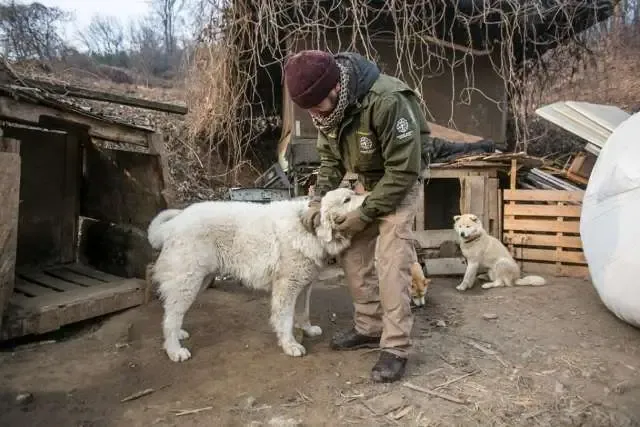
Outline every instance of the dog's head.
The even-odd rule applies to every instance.
[[[476,215],[472,214],[464,214],[462,215],[457,215],[453,217],[454,221],[454,227],[455,231],[462,241],[467,241],[472,240],[477,237],[484,232],[483,226],[481,221]]]
[[[337,255],[343,250],[347,248],[350,243],[350,237],[340,234],[336,229],[336,218],[360,207],[366,195],[357,193],[349,188],[337,188],[326,193],[321,199],[320,216],[320,224],[316,230],[316,235],[331,255]]]
[[[426,295],[429,286],[431,282],[431,280],[425,277],[422,267],[418,262],[414,262],[411,267],[411,297],[413,301],[416,306],[420,307],[425,305]]]

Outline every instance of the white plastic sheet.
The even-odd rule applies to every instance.
[[[624,321],[636,327],[640,327],[640,113],[636,113],[622,123],[614,130],[601,151],[591,174],[583,201],[580,227],[584,253],[587,260],[593,284],[603,303],[611,312]]]

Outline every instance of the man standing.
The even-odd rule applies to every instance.
[[[320,198],[328,191],[337,187],[347,171],[356,173],[365,190],[370,192],[359,210],[337,220],[340,231],[353,235],[352,245],[340,259],[354,305],[354,326],[332,337],[331,349],[348,350],[365,347],[381,347],[379,359],[372,369],[371,378],[377,382],[395,381],[403,376],[411,345],[410,338],[413,322],[410,304],[409,284],[411,280],[410,266],[417,259],[413,243],[412,225],[417,211],[416,201],[422,188],[421,171],[430,163],[459,153],[494,152],[493,142],[487,141],[471,144],[451,142],[431,137],[427,122],[419,107],[419,97],[409,86],[397,78],[381,73],[377,65],[356,53],[333,54],[315,50],[306,50],[293,55],[285,64],[285,83],[292,101],[309,113],[318,131],[317,147],[321,160],[314,196],[309,204],[310,209],[301,221],[310,232],[318,225]],[[376,242],[378,237],[378,272],[374,265]]]

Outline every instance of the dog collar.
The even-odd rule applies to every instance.
[[[467,240],[464,240],[464,243],[471,243],[477,240],[481,237],[481,234],[479,234],[477,235],[471,239]]]

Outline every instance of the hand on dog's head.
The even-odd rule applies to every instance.
[[[345,235],[336,230],[338,218],[360,207],[367,195],[357,194],[355,191],[348,188],[337,188],[326,193],[321,199],[320,216],[320,223],[316,230],[316,235],[324,244],[335,243],[343,244],[350,241],[350,236]]]

